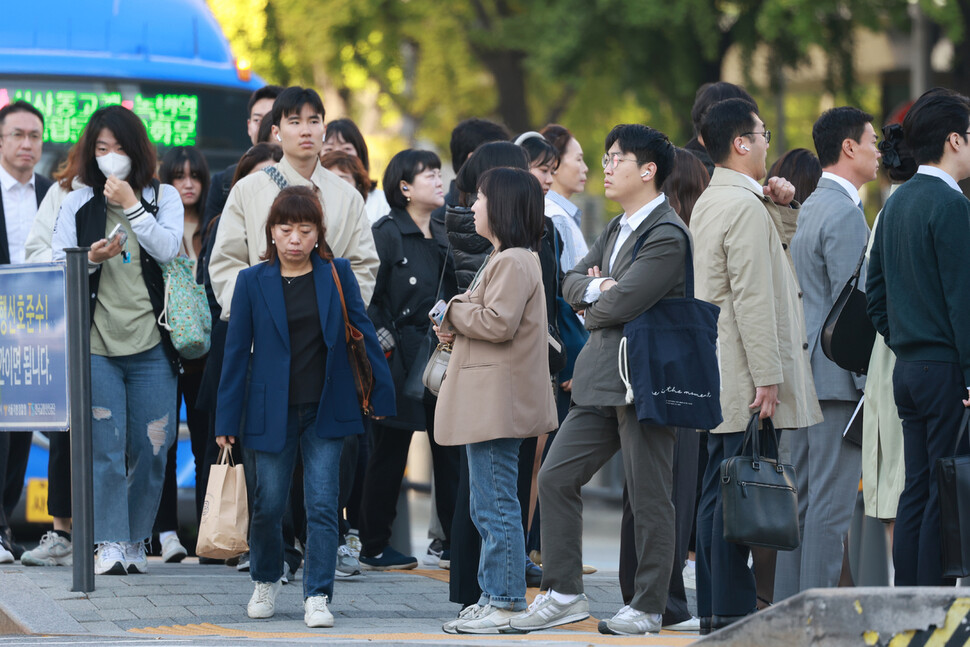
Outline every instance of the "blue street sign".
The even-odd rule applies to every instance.
[[[65,292],[65,263],[42,263],[0,266],[0,431],[67,431],[69,427],[66,297]]]

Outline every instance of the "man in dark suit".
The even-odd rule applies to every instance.
[[[52,183],[50,179],[34,173],[34,168],[41,158],[44,125],[43,114],[27,101],[16,101],[0,109],[0,264],[16,264],[25,262],[25,242],[34,220],[39,205]],[[13,544],[9,520],[22,493],[32,432],[0,433],[0,563],[10,563],[21,556],[23,549]]]
[[[642,125],[619,125],[608,134],[603,162],[606,196],[624,207],[624,214],[613,219],[584,258],[564,279],[563,295],[573,307],[585,310],[585,324],[591,334],[576,362],[573,380],[573,404],[539,473],[539,499],[542,507],[541,532],[544,575],[541,587],[548,593],[538,596],[527,612],[510,620],[511,630],[528,631],[543,629],[581,620],[590,615],[582,581],[582,509],[581,488],[617,451],[621,451],[634,521],[638,562],[634,597],[600,630],[616,634],[640,635],[660,631],[674,557],[675,513],[671,498],[675,429],[638,422],[634,405],[628,404],[618,368],[618,351],[624,325],[665,297],[684,296],[686,255],[690,241],[686,228],[659,189],[674,165],[674,148],[664,134]],[[633,249],[638,239],[656,225],[633,258]]]
[[[879,163],[878,139],[871,122],[873,116],[853,107],[837,107],[823,113],[813,125],[813,138],[823,171],[817,186],[800,209],[797,231],[791,242],[792,257],[801,289],[813,376],[824,419],[821,423],[781,435],[781,452],[790,451],[798,482],[801,546],[793,551],[778,552],[774,596],[776,602],[810,588],[837,587],[842,569],[844,546],[856,501],[861,470],[861,447],[843,440],[843,433],[861,397],[865,378],[846,371],[827,358],[821,349],[821,331],[827,316],[858,263],[866,247],[869,232],[858,190],[877,176]]]

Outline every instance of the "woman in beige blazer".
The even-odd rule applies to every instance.
[[[483,540],[478,576],[483,592],[478,604],[468,608],[451,629],[461,633],[497,633],[508,624],[508,619],[526,607],[525,550],[520,508],[516,493],[518,452],[521,439],[548,433],[558,425],[548,366],[548,325],[540,268],[536,253],[543,230],[543,194],[538,181],[525,170],[500,168],[486,172],[480,180],[478,198],[473,207],[476,231],[495,247],[466,292],[451,299],[437,332],[440,341],[453,344],[453,352],[436,407],[434,435],[440,445],[466,445],[471,489],[470,514]]]

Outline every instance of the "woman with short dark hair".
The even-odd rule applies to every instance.
[[[321,154],[326,154],[333,151],[339,151],[359,158],[366,173],[370,173],[370,160],[368,148],[363,135],[355,123],[351,119],[344,118],[329,122],[326,127],[326,134]],[[372,224],[389,212],[390,208],[385,199],[385,193],[378,189],[376,181],[370,180],[371,188],[365,198],[365,208],[368,219]]]
[[[370,180],[360,159],[354,155],[335,150],[326,153],[322,153],[320,157],[322,166],[353,186],[361,193],[362,197],[366,201],[370,193],[374,188],[375,183]]]
[[[516,492],[519,446],[523,439],[547,433],[557,427],[555,403],[548,373],[548,325],[539,261],[536,254],[544,227],[542,191],[538,180],[523,169],[497,168],[483,174],[473,209],[476,229],[494,248],[467,291],[451,299],[436,330],[440,341],[454,345],[435,416],[435,439],[442,445],[465,445],[471,488],[471,516],[483,540],[477,576],[482,588],[480,600],[442,628],[449,633],[493,634],[508,626],[510,618],[526,607],[525,544],[521,526],[521,511]]]
[[[156,323],[163,307],[165,288],[160,265],[172,261],[178,253],[183,231],[183,209],[179,193],[171,186],[154,183],[155,154],[142,121],[123,106],[108,106],[93,113],[78,143],[79,177],[86,186],[69,194],[60,207],[52,241],[53,261],[64,260],[66,247],[89,246],[88,258],[91,308],[91,356],[94,468],[94,540],[98,544],[95,563],[96,574],[146,573],[147,560],[144,542],[150,538],[159,503],[168,450],[177,433],[176,382],[179,359],[166,330]]]
[[[299,450],[302,454],[307,521],[307,535],[304,572],[304,620],[308,627],[332,627],[333,617],[327,606],[332,599],[338,540],[337,508],[339,463],[345,437],[364,433],[363,417],[348,356],[342,302],[351,324],[362,332],[374,378],[371,401],[374,416],[394,415],[393,384],[348,260],[334,257],[326,244],[322,207],[314,191],[306,186],[290,186],[281,190],[273,203],[265,226],[266,252],[262,262],[240,272],[234,291],[217,406],[216,441],[221,448],[234,443],[241,432],[256,469],[250,532],[250,574],[255,586],[246,611],[251,618],[272,618],[282,578],[284,547],[280,530]]]

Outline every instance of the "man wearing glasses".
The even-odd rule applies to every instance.
[[[51,185],[51,180],[33,171],[41,156],[44,124],[43,116],[31,103],[20,100],[0,108],[0,265],[25,263],[25,242],[40,204]],[[23,553],[23,549],[13,544],[9,519],[22,493],[32,434],[28,432],[0,433],[0,563],[11,563]]]
[[[625,324],[664,298],[685,295],[685,261],[689,247],[688,232],[660,189],[674,165],[675,149],[663,133],[642,125],[618,125],[607,136],[603,160],[605,196],[621,205],[625,213],[612,219],[584,258],[565,276],[561,292],[572,307],[585,310],[585,324],[591,335],[576,360],[572,393],[573,404],[540,471],[538,481],[539,498],[542,508],[541,529],[544,594],[538,595],[526,613],[511,618],[508,632],[529,632],[582,620],[590,616],[582,579],[582,487],[616,452],[621,452],[635,525],[635,539],[638,561],[633,599],[599,627],[603,633],[638,635],[660,631],[674,557],[675,511],[671,501],[675,436],[674,428],[638,422],[634,405],[628,403],[618,367],[618,352]],[[652,229],[637,253],[633,255],[637,240]]]
[[[770,135],[753,104],[735,97],[712,105],[702,123],[701,133],[715,166],[711,182],[694,207],[690,224],[695,246],[695,296],[719,306],[718,332],[723,423],[708,434],[708,459],[697,517],[697,598],[702,632],[723,627],[756,610],[757,600],[754,576],[748,565],[749,547],[724,541],[718,470],[723,460],[741,453],[744,432],[753,413],[760,411],[760,418],[772,418],[776,429],[804,428],[823,421],[813,383],[800,291],[787,249],[799,216],[792,183],[774,176],[762,187]]]

